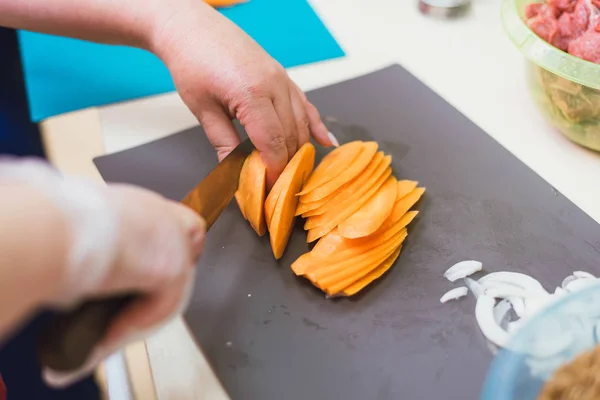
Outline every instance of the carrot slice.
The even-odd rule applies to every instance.
[[[357,256],[329,265],[310,271],[304,275],[315,284],[331,293],[330,289],[334,284],[343,282],[340,287],[332,293],[336,293],[350,284],[364,276],[374,269],[380,264],[403,242],[408,233],[405,228],[383,244]]]
[[[397,182],[393,176],[390,176],[378,192],[369,200],[360,207],[355,213],[348,217],[345,221],[338,225],[338,230],[341,236],[348,238],[357,238],[370,235],[378,229],[390,215],[394,207],[398,189]]]
[[[235,198],[241,213],[245,220],[246,219],[247,221],[247,218],[245,214],[243,202],[243,198],[238,189],[235,194]]]
[[[404,214],[408,212],[412,206],[416,204],[425,192],[426,189],[424,187],[420,187],[413,190],[407,195],[403,197],[396,203],[394,207],[396,213]]]
[[[308,212],[315,210],[326,204],[334,198],[338,194],[335,192],[330,195],[324,198],[317,201],[304,203],[301,202],[301,197],[296,211],[296,215],[301,215]]]
[[[362,279],[367,276],[393,255],[397,251],[400,246],[396,248],[388,251],[377,257],[377,259],[370,263],[354,275],[350,276],[347,278],[336,282],[327,287],[326,291],[330,295],[335,295],[340,293],[345,288],[357,281]]]
[[[323,237],[316,244],[310,252],[313,257],[325,257],[343,251],[347,249],[354,248],[365,243],[382,242],[389,238],[389,233],[395,233],[408,226],[417,215],[419,211],[411,211],[403,215],[391,215],[386,222],[378,231],[367,237],[363,237],[355,239],[349,239],[340,235],[337,228]]]
[[[307,182],[302,191],[298,193],[298,196],[305,194],[330,181],[342,172],[349,164],[353,162],[362,150],[364,146],[364,142],[360,141],[352,141],[336,148],[324,157],[315,170]]]
[[[294,216],[298,201],[296,194],[300,191],[313,170],[315,154],[315,147],[309,142],[302,146],[290,161],[278,179],[276,184],[281,181],[282,190],[279,192],[275,207],[268,227],[270,234],[270,241],[274,256],[277,260],[283,255],[293,228],[295,220]],[[269,195],[277,196],[278,195],[272,192]]]
[[[347,296],[351,296],[357,293],[363,289],[371,283],[382,276],[386,271],[390,269],[399,256],[402,246],[400,245],[389,257],[374,270],[370,272],[366,275],[360,279],[343,289],[342,293]]]
[[[365,203],[376,193],[391,175],[392,171],[388,166],[377,179],[369,184],[364,185],[364,189],[358,191],[343,200],[323,214],[318,216],[308,218],[303,229],[311,230],[318,227],[328,227],[322,236],[330,231],[360,208]]]
[[[351,258],[363,253],[384,243],[406,227],[414,218],[417,212],[411,212],[406,214],[400,218],[386,230],[381,232],[377,235],[372,235],[368,237],[355,239],[348,239],[341,236],[334,230],[321,239],[310,252],[301,256],[292,264],[291,268],[296,275],[303,275],[317,268]]]
[[[250,223],[253,228],[259,236],[263,236],[266,232],[266,226],[264,212],[264,208],[266,184],[266,168],[261,159],[259,152],[255,150],[247,157],[241,170],[239,187],[236,193],[236,199],[244,216]]]
[[[282,190],[276,191],[272,189],[269,193],[265,202],[264,206],[264,210],[267,227],[271,225],[273,214],[278,200]]]
[[[417,181],[403,180],[399,181],[398,182],[398,198],[401,198],[405,196],[411,192],[417,187],[418,183]]]
[[[316,201],[326,197],[342,187],[345,184],[351,181],[361,174],[373,159],[378,149],[378,144],[375,142],[365,142],[361,151],[357,157],[350,163],[346,163],[344,169],[331,180],[312,190],[301,195],[301,200],[304,202]]]
[[[337,208],[343,202],[352,196],[361,196],[356,193],[364,193],[371,187],[372,183],[378,179],[384,173],[391,163],[393,157],[389,156],[384,156],[384,152],[379,152],[375,154],[371,163],[357,178],[335,192],[334,193],[334,197],[329,201],[323,204],[317,209],[314,210],[316,215],[322,215],[328,210]]]

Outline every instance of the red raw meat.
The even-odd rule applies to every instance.
[[[534,3],[527,6],[525,12],[527,25],[540,37],[552,45],[577,57],[600,64],[600,0],[547,0],[547,3]]]
[[[580,37],[569,44],[568,52],[573,55],[591,62],[600,64],[600,32],[597,31],[597,25],[592,29],[588,30]]]

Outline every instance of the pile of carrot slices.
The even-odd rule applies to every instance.
[[[295,274],[306,278],[330,296],[352,296],[385,273],[394,263],[398,257],[407,234],[407,227],[419,212],[410,210],[419,200],[426,191],[416,181],[398,180],[393,176],[391,166],[392,157],[379,150],[376,142],[353,141],[336,148],[324,157],[314,170],[315,148],[311,143],[304,144],[290,161],[267,196],[266,191],[266,170],[257,151],[251,154],[247,159],[242,170],[239,188],[236,198],[242,214],[261,237],[268,231],[274,256],[277,260],[283,255],[297,218],[305,218],[304,228],[307,232],[307,243],[316,242],[312,250],[298,258],[291,267]]]

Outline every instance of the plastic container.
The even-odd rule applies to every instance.
[[[528,75],[531,94],[542,112],[551,124],[572,141],[590,149],[600,151],[600,65],[589,62],[571,55],[556,48],[537,36],[524,22],[524,13],[526,5],[540,0],[503,0],[501,14],[506,33],[521,52],[529,61]]]
[[[513,336],[506,349],[501,350],[494,359],[488,372],[481,395],[481,400],[532,400],[537,399],[540,391],[545,383],[561,365],[570,361],[578,355],[597,346],[600,341],[600,281],[596,281],[589,286],[574,293],[566,295],[533,317]]]

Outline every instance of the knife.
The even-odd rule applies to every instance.
[[[57,314],[43,330],[38,337],[37,350],[38,359],[42,365],[57,371],[67,372],[80,368],[87,359],[91,352],[104,335],[111,320],[141,294],[126,294],[120,296],[86,301],[75,309],[62,313]],[[201,215],[206,223],[207,232],[230,202],[238,188],[240,173],[245,160],[254,149],[251,140],[247,139],[239,145],[213,170],[196,186],[187,194],[181,202]]]

